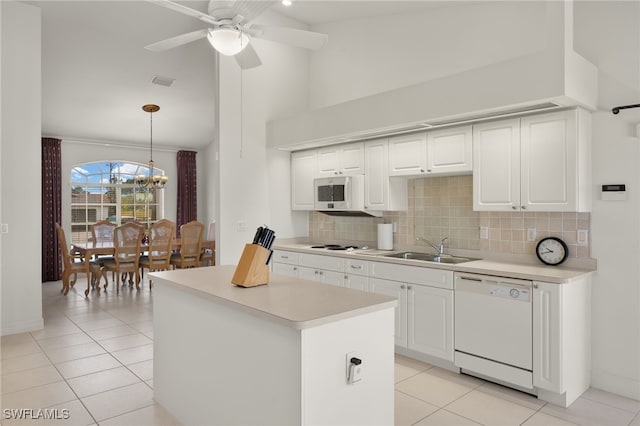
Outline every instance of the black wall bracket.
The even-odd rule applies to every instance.
[[[618,106],[611,109],[613,110],[611,110],[614,115],[619,113],[621,109],[627,109],[640,107],[640,104],[634,104],[632,105]]]

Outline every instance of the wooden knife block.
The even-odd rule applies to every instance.
[[[246,244],[237,267],[231,281],[235,285],[243,287],[251,287],[268,284],[269,278],[269,268],[266,263],[270,253],[270,251],[259,245],[255,244]]]

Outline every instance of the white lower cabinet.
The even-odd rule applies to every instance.
[[[275,262],[272,265],[272,272],[275,274],[285,275],[295,277],[300,277],[299,270],[299,266]]]
[[[453,306],[453,291],[449,290],[420,285],[410,284],[407,288],[407,318],[408,322],[407,347],[411,349],[453,362],[454,358],[453,341],[453,323],[454,319]]]
[[[339,272],[312,268],[306,267],[299,267],[299,278],[342,287],[344,284],[343,273]]]
[[[369,285],[370,291],[376,293],[398,298],[398,304],[395,309],[395,326],[394,333],[396,345],[406,347],[407,345],[407,296],[406,283],[375,278],[369,278]]]

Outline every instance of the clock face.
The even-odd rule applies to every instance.
[[[569,254],[567,245],[561,239],[554,237],[548,237],[539,241],[536,247],[536,253],[539,259],[544,263],[548,265],[558,265],[566,260]]]

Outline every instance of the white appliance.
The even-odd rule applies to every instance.
[[[368,211],[365,206],[364,199],[364,175],[353,175],[351,176],[345,176],[325,178],[319,178],[314,180],[314,209],[329,215],[338,216],[373,216],[378,217],[382,216],[382,212],[376,211]]]
[[[455,320],[454,347],[455,351],[454,364],[460,368],[527,389],[533,389],[532,360],[532,281],[466,273],[454,273],[454,316]]]

